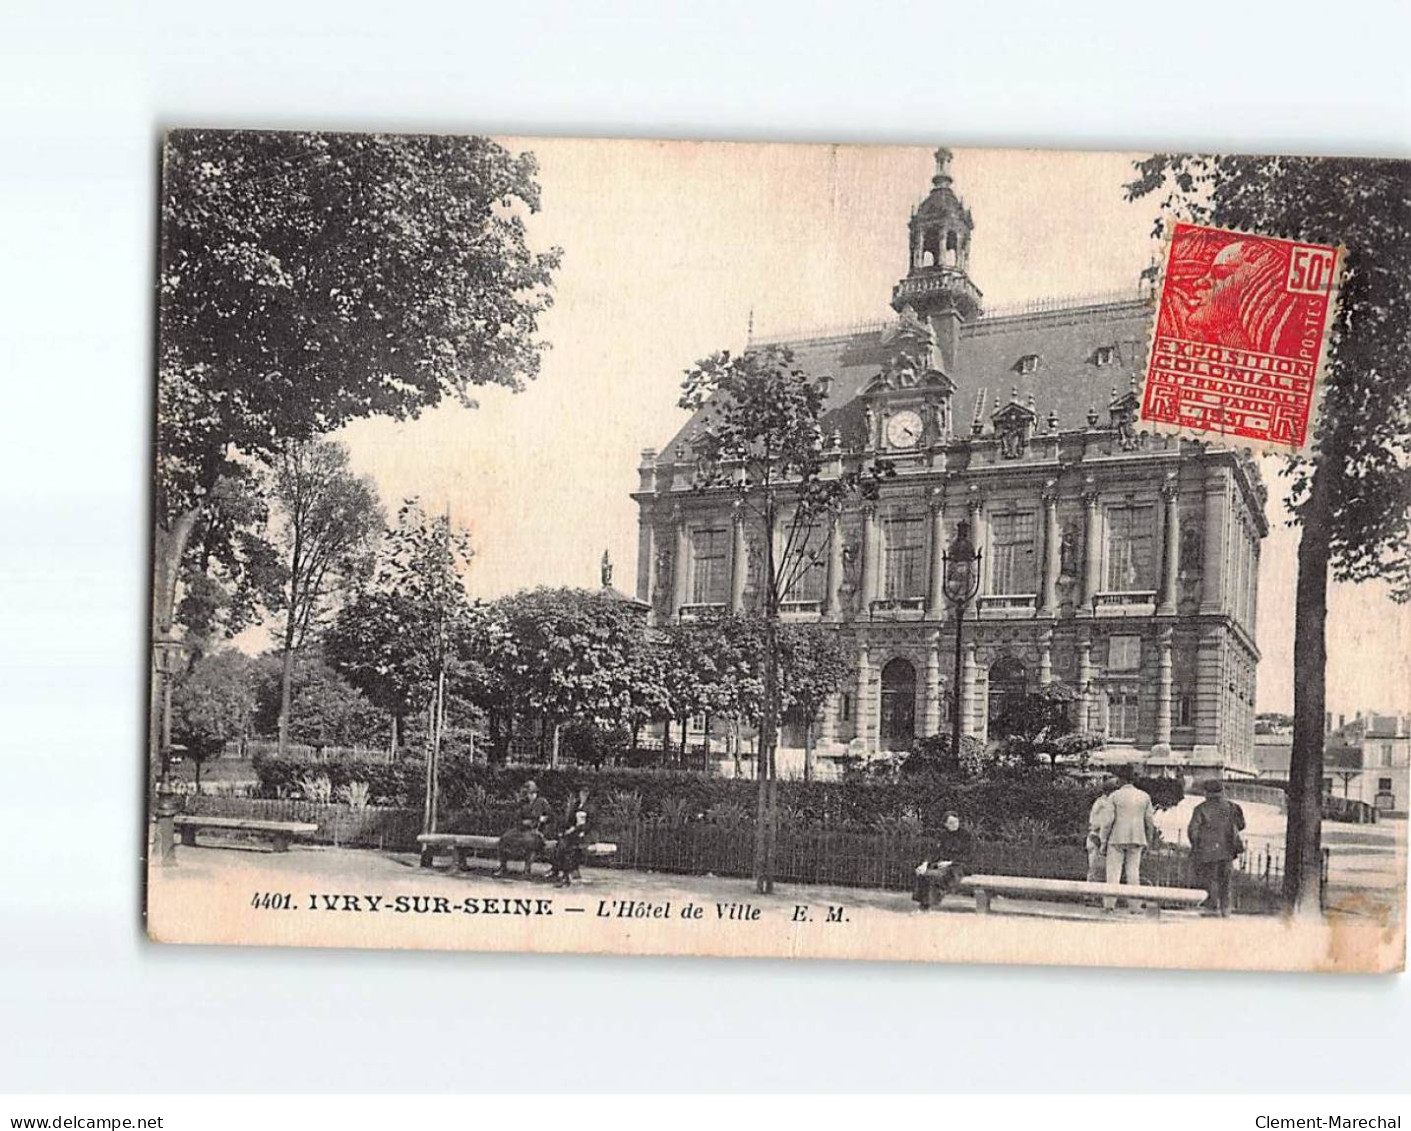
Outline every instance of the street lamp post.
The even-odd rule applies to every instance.
[[[180,806],[170,779],[171,744],[171,697],[173,680],[179,673],[185,646],[175,637],[160,637],[154,641],[154,658],[157,677],[160,681],[161,723],[157,752],[160,766],[160,777],[156,785],[154,812],[157,822],[157,855],[160,866],[173,866],[176,862],[174,818]]]
[[[958,766],[960,757],[961,715],[962,644],[965,607],[977,594],[980,582],[980,564],[981,552],[971,543],[969,522],[962,521],[957,524],[956,535],[942,558],[944,595],[955,608],[956,631],[951,756]]]

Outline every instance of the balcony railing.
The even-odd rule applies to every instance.
[[[780,614],[784,617],[794,617],[802,619],[812,616],[821,615],[822,605],[821,599],[792,599],[780,602]]]
[[[1156,591],[1114,591],[1102,592],[1096,595],[1094,607],[1095,615],[1150,614],[1155,610]]]
[[[880,614],[903,612],[909,612],[924,613],[926,602],[924,597],[899,597],[878,599],[871,602],[870,611],[873,615]]]
[[[1035,608],[1036,594],[998,594],[979,596],[979,605],[981,614],[991,614],[1003,616],[1026,615],[1031,614]]]
[[[722,611],[728,606],[723,602],[708,602],[704,603],[692,603],[681,606],[678,611],[681,620],[690,620],[713,614]]]

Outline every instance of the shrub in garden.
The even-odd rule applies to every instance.
[[[880,820],[914,811],[922,829],[939,829],[945,811],[953,807],[972,831],[991,837],[1006,819],[1027,817],[1044,822],[1057,842],[1081,843],[1097,787],[1047,770],[999,770],[989,766],[985,777],[969,781],[952,774],[899,774],[893,779],[852,778],[842,782],[777,781],[777,803],[799,827],[869,830]],[[511,814],[524,782],[533,778],[556,811],[580,785],[590,790],[601,827],[607,820],[632,821],[645,817],[674,821],[684,812],[691,820],[702,814],[711,822],[748,824],[754,818],[757,784],[750,780],[710,777],[686,771],[486,766],[463,757],[445,757],[440,768],[442,811],[448,819],[463,819],[467,832],[492,832]],[[315,763],[297,758],[257,757],[258,797],[290,797],[300,793],[300,778],[326,774],[334,791],[355,782],[367,782],[370,805],[420,809],[424,792],[425,762],[421,756],[406,754],[391,764],[379,758],[336,758]],[[1177,804],[1183,794],[1179,780],[1141,779],[1138,784],[1152,794],[1158,809]]]

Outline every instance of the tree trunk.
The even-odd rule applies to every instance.
[[[1288,795],[1288,811],[1285,852],[1284,900],[1286,911],[1301,919],[1322,919],[1322,859],[1321,836],[1326,677],[1326,623],[1328,574],[1330,551],[1332,474],[1325,454],[1316,464],[1308,499],[1300,515],[1302,530],[1299,546],[1294,633],[1294,719]]]
[[[777,653],[777,603],[771,600],[764,628],[765,640],[763,705],[757,768],[758,788],[756,824],[756,888],[762,894],[773,893],[775,799],[774,792],[775,752],[777,741],[778,660]]]
[[[686,761],[688,744],[689,716],[683,716],[681,723],[681,730],[679,744],[679,749],[677,763],[679,768],[684,768]]]
[[[186,546],[200,514],[199,508],[192,508],[176,517],[169,527],[155,526],[153,547],[154,569],[152,603],[153,673],[151,678],[149,712],[149,781],[154,788],[162,767],[162,732],[167,676],[156,669],[157,642],[171,638],[174,625],[176,592]]]
[[[294,626],[291,614],[286,630],[282,657],[280,703],[278,718],[277,745],[277,755],[281,758],[285,756],[288,741],[289,721],[292,693],[292,668],[294,655],[292,641]]]
[[[814,762],[812,717],[806,714],[804,724],[804,782],[809,782],[813,781]]]

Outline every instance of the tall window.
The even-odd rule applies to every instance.
[[[1155,586],[1155,508],[1151,506],[1123,506],[1110,508],[1107,513],[1108,548],[1106,588],[1110,591],[1124,592],[1153,590]]]
[[[819,601],[823,600],[826,583],[827,557],[828,548],[826,535],[819,527],[813,526],[805,530],[800,530],[796,536],[796,550],[797,556],[791,564],[798,563],[792,586],[784,599],[791,601]]]
[[[1031,513],[997,514],[991,518],[991,591],[996,594],[1027,594],[1036,592],[1036,579],[1034,545],[1036,517]]]
[[[725,602],[728,583],[728,542],[727,531],[720,529],[694,530],[692,537],[692,604],[721,604]]]
[[[1194,725],[1195,711],[1195,696],[1193,691],[1187,690],[1180,693],[1177,699],[1174,725],[1178,727],[1190,727]]]
[[[925,568],[924,523],[921,517],[902,516],[889,519],[886,524],[885,561],[885,595],[891,599],[914,598],[924,596]]]
[[[1112,692],[1109,697],[1108,731],[1107,736],[1112,740],[1132,742],[1136,740],[1138,723],[1138,698],[1135,692]]]

